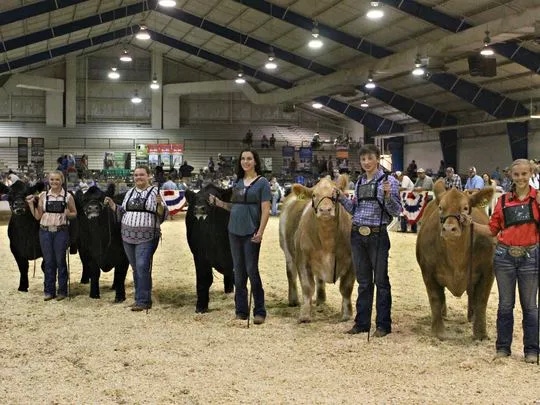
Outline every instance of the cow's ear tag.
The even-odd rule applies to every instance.
[[[303,193],[298,195],[297,194],[297,199],[300,200],[304,200],[305,198],[305,194]]]

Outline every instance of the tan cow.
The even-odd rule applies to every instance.
[[[280,219],[280,245],[285,254],[289,289],[289,306],[298,306],[297,277],[299,277],[303,296],[303,301],[298,322],[310,322],[312,302],[315,285],[317,291],[316,300],[317,306],[326,300],[325,283],[332,283],[340,278],[340,290],[342,297],[341,321],[350,320],[352,313],[351,296],[355,278],[352,263],[350,242],[351,218],[341,205],[334,200],[334,189],[346,190],[349,176],[342,175],[335,184],[329,177],[321,179],[312,189],[298,184],[293,185],[291,194],[283,204]]]
[[[490,187],[469,195],[454,188],[446,191],[443,180],[438,180],[434,186],[435,199],[428,204],[424,213],[417,240],[416,253],[426,287],[431,308],[432,318],[432,333],[441,340],[445,337],[443,318],[446,314],[445,287],[455,296],[460,297],[466,290],[468,297],[468,320],[473,322],[473,337],[480,340],[487,338],[486,327],[486,307],[493,281],[493,243],[491,238],[475,233],[471,242],[471,226],[465,217],[470,213],[475,222],[487,224],[489,219],[482,206],[492,198],[494,190]]]

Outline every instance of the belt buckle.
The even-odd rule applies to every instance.
[[[57,232],[57,230],[58,230],[56,226],[49,226],[48,228],[49,232]]]
[[[371,234],[371,230],[370,227],[366,226],[360,226],[358,229],[359,234],[363,236],[369,236]]]
[[[517,247],[513,246],[515,247],[509,247],[508,250],[507,250],[510,256],[518,258],[521,257],[525,256],[526,252],[527,252],[525,248],[521,247]]]

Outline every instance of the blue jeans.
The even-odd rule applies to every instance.
[[[524,354],[537,354],[539,349],[538,342],[538,316],[537,307],[538,275],[538,247],[530,251],[528,255],[517,258],[509,255],[506,248],[499,245],[495,248],[494,263],[494,268],[499,294],[499,301],[497,315],[497,331],[496,350],[511,354],[511,349],[514,320],[513,311],[515,303],[516,282],[518,287],[523,316],[522,326],[523,330],[523,336]]]
[[[150,308],[152,304],[151,294],[152,286],[152,278],[151,274],[152,270],[152,261],[153,255],[158,245],[159,238],[157,238],[152,240],[138,244],[134,244],[123,242],[124,248],[130,264],[133,270],[133,276],[135,292],[135,301],[136,305],[148,308]]]
[[[58,294],[67,296],[68,291],[68,272],[66,260],[66,253],[69,241],[69,232],[67,229],[54,232],[50,232],[40,228],[39,234],[40,244],[43,255],[44,285],[44,295],[56,296],[56,278],[58,272]]]
[[[261,244],[251,242],[252,235],[244,236],[240,236],[229,233],[230,246],[234,267],[235,291],[235,312],[237,316],[244,317],[249,317],[247,281],[249,277],[253,298],[254,306],[253,315],[266,317],[266,313],[263,287],[261,278],[259,272],[258,263]]]
[[[387,232],[385,229],[378,233],[372,233],[367,236],[363,236],[354,231],[351,234],[351,243],[353,264],[358,282],[358,295],[356,305],[356,312],[355,323],[358,328],[365,331],[369,330],[371,326],[371,319],[374,291],[374,284],[377,288],[376,295],[376,327],[391,333],[391,288],[388,273],[388,254],[390,247],[390,240]]]

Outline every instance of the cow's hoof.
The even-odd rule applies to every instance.
[[[90,298],[95,299],[100,299],[100,295],[92,295],[91,293]]]
[[[125,297],[121,298],[116,297],[114,301],[115,304],[124,302],[126,299]]]
[[[299,306],[299,304],[298,300],[289,300],[288,305],[290,307],[295,307]]]
[[[208,311],[208,307],[205,308],[201,307],[196,307],[196,308],[195,312],[198,313],[207,313]]]
[[[473,336],[473,340],[480,341],[485,340],[489,340],[489,336],[488,338],[487,334],[484,334],[480,335],[475,335]]]
[[[90,279],[87,279],[85,278],[80,280],[80,284],[88,284],[90,283]]]
[[[311,322],[311,318],[304,317],[300,317],[298,320],[298,323],[309,323]]]
[[[20,287],[19,286],[18,291],[23,292],[28,292],[28,288]]]
[[[227,295],[228,294],[233,293],[234,291],[234,287],[229,287],[231,288],[225,288],[224,291]]]

